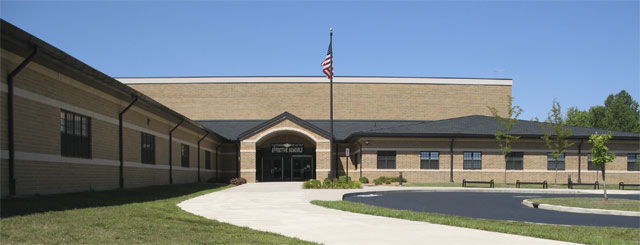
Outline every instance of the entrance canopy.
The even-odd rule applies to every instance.
[[[240,147],[240,174],[249,181],[299,181],[327,176],[330,170],[329,143],[329,133],[289,113],[285,112],[270,120],[266,121],[239,135]]]

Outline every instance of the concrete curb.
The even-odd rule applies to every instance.
[[[596,209],[573,207],[561,206],[555,205],[534,203],[526,199],[522,201],[522,205],[532,208],[536,208],[564,212],[594,214],[611,215],[640,217],[640,212],[632,211],[610,210],[600,209]]]

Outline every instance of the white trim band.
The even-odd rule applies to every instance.
[[[126,84],[174,84],[197,83],[328,83],[329,81],[326,77],[322,76],[306,77],[295,77],[290,77],[150,77],[128,78],[116,78],[116,80]],[[514,80],[510,79],[492,79],[470,78],[440,78],[418,77],[334,77],[333,83],[358,83],[381,84],[434,84],[457,85],[489,85],[512,86]]]

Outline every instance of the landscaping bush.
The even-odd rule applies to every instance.
[[[342,177],[333,181],[326,179],[321,183],[319,180],[310,180],[303,183],[303,188],[306,189],[351,189],[362,188],[362,184],[357,181],[351,181],[351,180],[347,182],[347,177],[342,178]]]
[[[391,182],[399,182],[399,177],[394,177],[390,178],[391,180]],[[407,179],[403,177],[403,179],[402,177],[403,183],[407,183]]]
[[[374,184],[377,185],[386,184],[390,184],[393,182],[399,182],[399,177],[393,177],[389,178],[389,177],[382,176],[374,180]],[[406,178],[403,178],[403,183],[405,183],[407,182]]]
[[[364,184],[368,183],[369,183],[369,182],[368,178],[364,177],[362,177],[358,180],[362,183],[366,183]]]
[[[330,188],[331,184],[332,186],[332,181],[326,178],[325,178],[322,184],[322,188]]]
[[[243,177],[239,177],[237,178],[233,178],[230,180],[230,184],[231,184],[238,186],[244,184],[248,183],[247,182],[246,179],[242,178]]]
[[[348,180],[347,182],[347,178],[346,176],[341,176],[338,178],[338,182],[344,183],[348,182],[349,181],[352,181],[351,177],[348,177]]]
[[[318,180],[317,180],[313,179],[315,180],[310,180],[303,183],[303,188],[306,189],[318,189],[322,188],[322,183]]]

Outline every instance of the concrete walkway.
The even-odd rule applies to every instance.
[[[439,188],[419,187],[368,187],[358,190],[305,190],[301,188],[301,182],[277,182],[275,183],[257,183],[244,185],[190,199],[177,205],[184,210],[211,219],[217,220],[239,226],[243,226],[258,230],[278,233],[283,235],[326,244],[425,244],[430,243],[447,244],[563,244],[562,242],[515,235],[442,225],[347,212],[311,205],[310,200],[341,200],[344,193],[378,191],[406,190],[457,191],[488,191],[484,189]],[[534,189],[500,189],[496,188],[489,191],[529,193],[543,191]],[[549,189],[545,193],[592,193],[591,191],[559,190]]]

